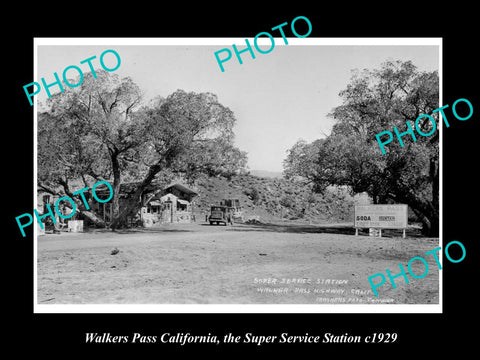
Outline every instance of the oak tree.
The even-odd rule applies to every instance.
[[[401,139],[406,144],[402,148],[398,142],[389,144],[386,155],[381,154],[375,135],[382,131],[392,129],[394,125],[402,132],[407,130],[406,121],[412,122],[412,128],[416,119],[424,113],[433,116],[439,125],[438,113],[432,113],[439,105],[439,84],[437,72],[420,72],[411,62],[388,61],[378,69],[355,72],[346,88],[340,93],[342,104],[334,108],[330,115],[335,121],[330,135],[323,139],[312,143],[298,142],[289,152],[284,164],[286,176],[298,176],[314,184],[316,191],[322,191],[329,185],[347,185],[353,193],[367,192],[372,198],[374,203],[407,203],[421,221],[426,235],[437,236],[439,231],[439,142],[438,131],[428,137],[417,136],[415,143],[408,134]],[[424,133],[429,133],[432,125],[426,117],[418,124]]]

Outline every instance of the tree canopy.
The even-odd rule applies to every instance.
[[[90,73],[84,75],[84,81],[81,87],[67,88],[65,92],[54,95],[49,101],[47,111],[38,115],[38,185],[43,190],[60,195],[72,195],[70,184],[74,181],[91,187],[97,180],[106,180],[112,183],[114,192],[112,203],[114,218],[112,224],[114,228],[122,225],[128,215],[139,210],[138,196],[158,175],[177,174],[193,181],[201,173],[212,175],[228,175],[240,170],[246,165],[246,154],[233,146],[235,117],[230,109],[219,103],[216,95],[209,93],[197,93],[178,90],[164,98],[158,97],[148,105],[142,105],[142,91],[130,78],[122,78],[104,71],[97,71],[97,79]],[[119,188],[124,179],[138,181],[139,185],[132,201],[123,208],[119,207]],[[97,224],[102,225],[102,221],[78,203],[80,211]]]

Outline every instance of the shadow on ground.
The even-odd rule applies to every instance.
[[[290,223],[262,223],[236,223],[232,226],[216,225],[212,225],[205,223],[179,224],[147,228],[140,227],[136,228],[117,229],[113,233],[121,235],[160,233],[183,233],[206,232],[212,231],[217,232],[227,231],[246,232],[271,232],[305,234],[324,233],[346,235],[355,235],[355,229],[351,223],[341,224],[312,224]],[[382,237],[389,238],[393,238],[402,237],[402,230],[392,229],[382,229]],[[407,238],[423,238],[420,227],[409,227],[406,232]],[[89,229],[85,232],[112,233],[112,229]],[[367,229],[359,229],[359,236],[369,236],[369,230]]]
[[[163,227],[159,227],[145,228],[140,227],[136,228],[117,229],[114,231],[108,228],[104,229],[89,229],[84,232],[106,233],[125,234],[134,234],[139,233],[137,234],[160,233],[178,233],[195,232],[195,230],[193,229],[168,228]]]
[[[324,233],[348,235],[355,235],[355,228],[350,224],[328,225],[330,224],[320,225],[296,224],[283,224],[266,223],[262,224],[237,224],[233,227],[229,228],[230,231],[239,231],[243,232],[254,231],[258,232],[265,231],[270,232],[293,233]],[[403,230],[391,229],[382,229],[382,237],[392,238],[395,237],[402,237]],[[413,227],[407,229],[406,236],[411,238],[424,237],[421,232],[420,228]],[[359,229],[358,235],[363,236],[369,236],[369,229]]]

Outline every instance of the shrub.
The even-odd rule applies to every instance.
[[[254,187],[251,187],[251,188],[244,190],[244,194],[248,196],[253,202],[255,204],[257,204],[260,199],[260,195],[258,190]]]
[[[291,196],[285,195],[280,200],[280,205],[281,205],[287,208],[291,208],[295,206],[295,202],[293,198]]]

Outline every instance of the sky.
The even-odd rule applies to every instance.
[[[122,59],[119,68],[113,72],[121,77],[130,76],[144,92],[145,102],[159,95],[165,97],[178,89],[197,92],[210,92],[216,94],[220,102],[234,112],[237,121],[234,129],[236,146],[248,153],[248,167],[252,170],[283,171],[282,162],[290,148],[301,138],[309,142],[329,134],[333,122],[327,115],[342,102],[338,94],[348,83],[353,69],[375,69],[388,60],[410,60],[422,71],[439,70],[439,47],[435,45],[365,45],[351,44],[332,45],[335,41],[331,39],[325,44],[317,38],[288,39],[290,45],[283,45],[283,38],[275,38],[275,47],[267,54],[261,54],[255,50],[255,59],[247,52],[240,54],[244,64],[239,64],[230,44],[236,44],[240,51],[245,45],[245,39],[216,39],[221,42],[194,39],[181,41],[172,39],[159,45],[128,38],[127,45],[122,45],[120,39],[104,39],[95,45],[86,45],[95,41],[86,39],[62,39],[37,40],[35,81],[39,82],[43,76],[48,84],[54,81],[54,71],[60,76],[68,65],[75,65],[88,72],[88,64],[80,64],[81,61],[96,55],[92,63],[95,69],[102,69],[98,59],[105,50],[114,49]],[[232,58],[223,64],[225,72],[221,71],[213,53],[227,47],[232,51]],[[107,66],[115,66],[114,55],[106,53],[104,60]],[[36,99],[41,102],[45,102],[47,95],[43,89]],[[381,43],[394,44],[394,40],[382,39]],[[60,90],[56,86],[49,89],[53,93]],[[271,46],[266,46],[260,45],[264,51]],[[78,41],[84,45],[73,44]]]

